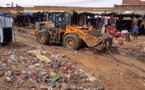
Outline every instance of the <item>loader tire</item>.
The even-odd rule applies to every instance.
[[[41,44],[45,45],[49,44],[50,35],[47,31],[43,30],[41,30],[37,33],[36,38],[36,42]]]
[[[63,46],[68,49],[72,49],[75,50],[79,49],[79,48],[81,44],[81,39],[77,36],[79,35],[73,34],[69,34],[65,36],[63,40]]]

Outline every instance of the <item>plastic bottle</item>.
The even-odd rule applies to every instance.
[[[58,80],[59,80],[59,76],[57,76],[53,78],[53,80],[54,82]]]

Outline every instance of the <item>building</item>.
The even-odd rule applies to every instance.
[[[114,5],[114,12],[126,14],[130,13],[137,14],[145,14],[144,7],[145,9],[145,0],[123,0],[122,3],[122,5]]]
[[[16,13],[20,11],[24,11],[24,8],[19,6],[15,7],[0,7],[0,13]]]
[[[142,8],[145,8],[145,5],[115,5],[114,8],[114,12],[125,14],[130,14],[128,13],[132,14],[130,13],[137,14],[145,14],[145,10]]]
[[[145,5],[145,0],[123,0],[122,4],[125,5]]]

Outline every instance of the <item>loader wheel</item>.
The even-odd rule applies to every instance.
[[[68,49],[72,49],[76,50],[80,47],[81,43],[81,39],[75,34],[69,34],[65,36],[63,42],[64,47]]]
[[[44,30],[40,30],[37,34],[36,37],[36,42],[41,44],[46,45],[49,43],[50,36],[48,32]]]

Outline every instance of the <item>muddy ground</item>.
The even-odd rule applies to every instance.
[[[42,49],[47,51],[48,52],[57,52],[66,55],[71,58],[72,62],[78,63],[74,66],[76,67],[83,70],[85,74],[95,76],[99,82],[103,85],[105,90],[145,90],[145,65],[144,58],[143,53],[144,55],[145,49],[143,48],[143,44],[145,47],[145,36],[139,36],[138,40],[133,40],[132,36],[131,38],[131,42],[126,42],[124,38],[122,38],[114,39],[114,47],[110,54],[108,51],[97,51],[84,46],[77,51],[75,50],[68,50],[66,49],[61,45],[52,44],[47,46],[38,44],[35,41],[35,37],[31,37],[30,35],[23,34],[19,32],[15,31],[15,43],[10,45],[2,46],[0,48],[0,53],[15,52],[16,56],[16,58],[23,57],[27,57],[27,52],[33,49]],[[5,82],[1,80],[0,88],[5,87],[2,85],[7,85],[8,87],[10,86],[6,84],[2,84]],[[123,41],[123,45],[118,45],[116,42],[119,41]],[[9,60],[9,56],[5,57],[1,57],[1,59]],[[10,88],[7,90],[18,90],[16,89]],[[28,90],[30,89],[26,89],[22,88],[24,89],[17,89],[20,90]],[[144,59],[140,59],[140,57],[142,58]]]

